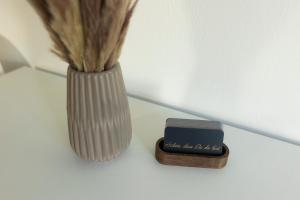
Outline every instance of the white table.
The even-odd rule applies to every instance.
[[[149,199],[176,200],[209,200],[213,199],[220,200],[259,200],[265,200],[300,199],[300,147],[253,133],[231,127],[225,125],[225,142],[231,150],[227,167],[220,170],[167,166],[159,164],[154,157],[154,148],[156,140],[162,136],[165,120],[169,117],[192,118],[196,117],[136,99],[130,98],[130,103],[132,114],[134,134],[132,143],[129,149],[118,158],[110,162],[102,163],[89,162],[79,159],[72,151],[69,145],[66,118],[66,95],[65,78],[27,68],[23,68],[0,78],[0,200],[108,200],[112,199],[145,200]]]

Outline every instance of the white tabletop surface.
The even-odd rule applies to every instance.
[[[225,142],[230,148],[229,164],[222,170],[167,166],[161,165],[154,159],[154,148],[156,140],[163,136],[163,131],[166,119],[170,117],[187,118],[198,118],[193,116],[139,100],[130,98],[133,126],[133,139],[130,148],[119,157],[111,162],[101,163],[84,161],[78,158],[72,151],[69,144],[66,117],[66,82],[65,78],[27,68],[23,68],[12,73],[0,77],[0,200],[108,200],[112,199],[121,200],[154,200],[158,199],[167,200],[210,200],[214,199],[219,200],[235,199],[240,200],[273,200],[300,199],[300,147],[253,133],[227,126],[224,127],[225,133]]]

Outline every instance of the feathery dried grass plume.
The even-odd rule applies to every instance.
[[[73,67],[79,71],[90,72],[99,72],[110,69],[113,65],[117,63],[123,46],[128,29],[129,23],[138,0],[28,0],[32,6],[36,9],[49,33],[54,43],[54,48],[53,52],[67,62]]]

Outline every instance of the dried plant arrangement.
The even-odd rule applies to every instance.
[[[82,158],[88,160],[105,161],[113,159],[117,156],[129,146],[132,135],[132,131],[129,105],[120,65],[118,61],[128,29],[129,23],[138,0],[28,0],[40,16],[54,43],[54,47],[53,52],[69,64],[67,79],[67,112],[70,144],[77,155]]]
[[[111,69],[113,65],[117,63],[120,56],[121,51],[128,29],[129,23],[138,0],[28,0],[31,5],[36,9],[41,18],[54,43],[54,48],[52,51],[62,59],[70,64],[76,70],[84,72],[99,72]]]

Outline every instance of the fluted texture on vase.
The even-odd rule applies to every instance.
[[[111,70],[98,73],[89,73],[79,72],[69,67],[68,72],[67,91],[67,106],[68,122],[70,143],[77,155],[84,159],[89,160],[105,161],[113,159],[115,157],[121,152],[127,148],[131,140],[132,132],[130,114],[128,102],[120,65],[116,64]]]

